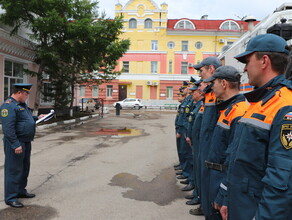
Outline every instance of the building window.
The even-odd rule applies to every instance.
[[[148,20],[147,18],[144,22],[144,28],[148,29],[152,28],[152,20],[148,18]]]
[[[181,62],[181,73],[183,74],[187,74],[188,66],[188,62]]]
[[[169,99],[173,99],[173,87],[166,87],[166,98]]]
[[[123,61],[123,72],[125,73],[129,73],[129,61]]]
[[[132,29],[136,29],[137,27],[137,20],[133,18],[129,20],[129,28]]]
[[[158,71],[158,62],[156,61],[151,61],[151,73],[157,73]]]
[[[7,99],[12,92],[13,84],[18,83],[23,83],[23,64],[15,63],[14,62],[5,60],[4,75],[4,99]]]
[[[85,86],[81,86],[79,87],[80,91],[80,96],[84,97],[85,95]]]
[[[224,30],[230,30],[235,31],[240,30],[240,28],[238,24],[236,22],[232,21],[227,21],[223,22],[219,28],[219,29]]]
[[[158,49],[158,41],[156,40],[152,40],[151,43],[151,47],[153,51],[157,51]]]
[[[44,104],[48,104],[52,105],[53,103],[52,91],[52,87],[51,82],[43,82],[43,89],[41,97],[41,103]]]
[[[231,46],[234,42],[231,41],[227,41],[227,45]]]
[[[112,85],[107,85],[106,92],[106,96],[108,97],[112,97],[113,87]]]
[[[98,97],[98,91],[99,89],[97,85],[93,85],[95,86],[92,86],[92,97]]]
[[[175,43],[173,41],[169,41],[167,44],[167,45],[169,49],[173,49],[175,47]]]
[[[182,51],[188,51],[188,41],[182,41]]]
[[[183,21],[179,21],[178,24],[177,22],[174,28],[177,29],[195,29],[195,27],[193,23],[187,20],[181,20]]]
[[[203,45],[202,42],[199,41],[195,43],[195,48],[197,49],[201,49]]]
[[[173,65],[173,63],[171,59],[169,62],[169,73],[172,73],[173,69],[172,71]]]

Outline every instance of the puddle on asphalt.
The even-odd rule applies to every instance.
[[[138,136],[142,135],[142,130],[136,129],[125,128],[119,129],[100,128],[96,131],[92,133],[99,135],[103,135],[120,136]]]
[[[50,219],[57,216],[57,212],[54,208],[50,207],[46,207],[34,205],[25,205],[24,207],[19,209],[10,207],[0,210],[0,219],[11,220],[21,219],[22,220],[45,220]]]
[[[178,187],[176,183],[177,181],[175,177],[175,174],[172,168],[164,169],[161,173],[150,182],[146,181],[144,182],[139,180],[138,176],[133,175],[128,173],[121,173],[116,175],[111,179],[111,183],[108,185],[115,186],[119,186],[125,188],[132,188],[127,191],[122,193],[123,197],[133,199],[140,201],[148,201],[156,203],[157,205],[164,206],[169,204],[173,201],[184,196],[182,192]]]

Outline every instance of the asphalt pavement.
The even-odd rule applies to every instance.
[[[179,190],[184,186],[176,180],[173,165],[178,162],[175,143],[174,120],[176,111],[130,110],[122,110],[120,116],[116,116],[113,112],[106,114],[104,118],[96,117],[81,121],[49,127],[39,127],[33,145],[31,161],[31,171],[27,188],[29,192],[35,193],[36,197],[32,199],[21,199],[26,208],[14,209],[5,205],[3,198],[3,184],[0,193],[0,219],[8,220],[13,219],[45,220],[50,219],[126,219],[150,220],[173,219],[191,219],[200,220],[204,218],[189,215],[189,210],[198,206],[186,206],[184,196],[188,194]],[[4,154],[0,156],[0,182],[3,183],[3,168]]]

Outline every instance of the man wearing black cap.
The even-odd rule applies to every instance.
[[[24,102],[27,100],[32,84],[14,84],[13,93],[1,106],[1,112],[2,128],[4,136],[3,140],[4,144],[5,160],[4,178],[5,184],[5,203],[15,208],[19,208],[24,207],[22,203],[18,201],[18,198],[32,198],[36,195],[28,193],[26,189],[30,166],[31,142],[34,138],[35,132],[35,122],[38,117],[33,117],[31,111]],[[43,117],[45,115],[41,115],[39,118]]]
[[[218,117],[218,111],[216,107],[216,98],[211,88],[211,85],[208,85],[204,90],[205,95],[204,104],[204,110],[201,125],[199,140],[199,156],[198,158],[199,162],[199,166],[201,169],[200,177],[201,185],[201,203],[205,217],[207,217],[211,211],[210,206],[208,203],[207,194],[208,196],[208,185],[207,187],[208,181],[206,175],[207,169],[205,165],[205,161],[208,155],[209,151],[211,137],[217,121]],[[221,66],[221,61],[216,57],[206,57],[200,64],[194,65],[194,68],[199,71],[199,76],[204,80],[212,76],[216,69]],[[198,213],[199,216],[203,213],[199,207],[196,212],[191,212],[194,214]]]
[[[209,154],[205,162],[207,168],[207,179],[209,179],[208,187],[208,202],[212,211],[207,219],[212,220],[216,220],[220,215],[219,211],[224,202],[224,195],[226,195],[226,186],[225,179],[227,166],[225,163],[226,155],[226,151],[228,151],[228,146],[231,142],[233,138],[233,133],[235,129],[236,123],[249,107],[243,95],[239,94],[240,84],[240,75],[236,68],[229,66],[223,66],[216,69],[215,73],[209,78],[204,81],[207,82],[212,82],[212,88],[216,97],[223,101],[216,105],[220,113],[218,120],[211,139]]]
[[[235,137],[231,145],[232,149],[230,157],[230,162],[228,170],[228,219],[235,220],[247,220],[251,219],[260,220],[273,220],[277,219],[286,220],[291,219],[292,213],[292,85],[291,81],[285,79],[284,74],[288,61],[288,56],[287,45],[284,39],[276,35],[271,34],[257,35],[249,41],[245,52],[235,57],[239,61],[245,63],[244,71],[247,72],[250,84],[256,88],[253,91],[244,95],[251,104],[244,116],[239,121],[234,135]],[[226,207],[222,207],[220,211],[224,219],[227,219]]]

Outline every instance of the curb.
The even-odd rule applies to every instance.
[[[37,128],[35,129],[40,130],[56,126],[61,125],[69,124],[73,123],[77,123],[81,121],[88,120],[86,119],[94,118],[99,116],[99,114],[93,114],[95,115],[86,116],[74,119],[67,120],[65,121],[61,121],[49,124],[41,125],[35,127]],[[2,131],[2,126],[0,123],[0,128]]]
[[[93,114],[95,115],[85,116],[80,118],[72,119],[64,121],[55,122],[55,123],[48,124],[37,126],[35,127],[39,130],[40,130],[53,127],[60,125],[64,125],[69,124],[76,123],[87,120],[87,119],[94,118],[99,116],[99,114]]]

